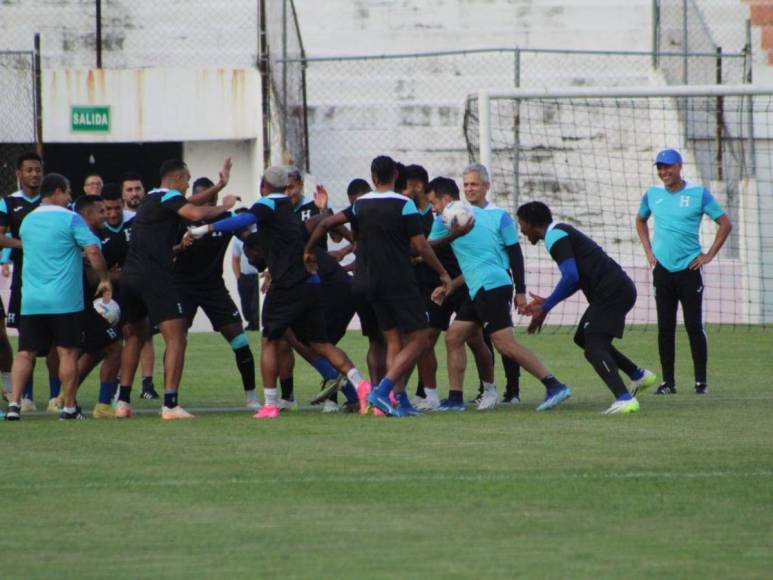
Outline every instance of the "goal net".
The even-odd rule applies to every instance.
[[[634,224],[643,193],[652,185],[660,185],[653,162],[658,151],[667,148],[679,148],[684,160],[683,178],[706,186],[725,209],[735,228],[716,259],[704,269],[704,321],[734,327],[750,324],[769,324],[773,319],[773,91],[747,86],[644,87],[646,88],[580,88],[552,91],[516,90],[505,92],[481,91],[467,100],[464,127],[470,158],[487,166],[491,174],[493,202],[514,212],[521,203],[541,199],[551,207],[555,220],[572,224],[597,241],[626,270],[636,284],[639,296],[635,309],[629,314],[628,323],[655,325],[656,315],[651,276]],[[527,264],[527,283],[530,290],[545,296],[561,276],[542,244],[533,248],[522,238]],[[587,304],[579,293],[553,311],[548,320],[553,325],[575,325]],[[704,250],[712,243],[718,226],[706,216],[700,229]],[[651,235],[657,235],[654,220],[649,221]]]

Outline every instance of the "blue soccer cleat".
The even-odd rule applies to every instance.
[[[559,388],[551,392],[549,391],[542,403],[536,407],[536,411],[545,411],[554,408],[571,396],[571,391],[567,386],[563,385]]]
[[[467,410],[463,402],[456,402],[449,399],[443,399],[440,403],[439,407],[434,410],[440,412],[455,411],[459,412]]]
[[[398,405],[395,409],[393,416],[398,417],[420,416],[423,414],[412,405]]]
[[[396,411],[390,402],[388,397],[383,397],[379,395],[378,389],[374,389],[367,397],[367,401],[370,406],[375,408],[387,415],[395,415]]]

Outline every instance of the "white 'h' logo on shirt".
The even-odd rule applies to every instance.
[[[682,195],[684,196],[680,196],[680,207],[689,207],[690,203],[690,197],[688,196]]]

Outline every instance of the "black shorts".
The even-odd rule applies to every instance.
[[[14,268],[14,275],[12,281],[8,307],[6,315],[6,326],[9,328],[20,328],[21,293],[21,278],[17,279],[15,273],[17,268]]]
[[[457,312],[456,320],[468,322],[474,322],[481,326],[486,334],[491,334],[505,328],[513,327],[512,316],[512,308],[513,286],[508,285],[486,290],[482,288],[478,291],[473,299],[467,300],[462,304]]]
[[[351,283],[330,284],[323,284],[321,290],[321,301],[327,339],[331,344],[337,344],[344,336],[355,313],[355,301],[352,294]]]
[[[446,298],[440,306],[434,302],[430,298],[426,300],[426,304],[429,318],[429,327],[435,329],[442,331],[447,331],[452,317],[465,303],[470,301],[467,287],[465,285]]]
[[[321,302],[321,285],[304,282],[289,289],[279,289],[272,286],[266,295],[262,311],[263,336],[270,340],[276,340],[282,337],[287,329],[292,329],[298,339],[305,343],[317,342],[321,343],[328,342]]]
[[[70,348],[74,347],[81,348],[84,341],[83,318],[83,311],[72,313],[56,314],[24,315],[20,317],[19,326],[19,350],[38,353],[47,353],[52,346]]]
[[[90,304],[87,304],[83,317],[83,326],[84,334],[83,351],[87,353],[99,353],[113,343],[119,340],[122,335],[119,324],[111,327],[105,318],[98,314]]]
[[[238,309],[234,303],[221,278],[218,284],[204,287],[188,286],[177,286],[177,290],[182,306],[188,329],[192,324],[198,308],[202,309],[212,325],[214,331],[220,331],[222,327],[232,324],[242,325],[242,319]]]
[[[406,333],[427,328],[429,316],[423,299],[418,289],[414,286],[409,286],[406,292],[400,295],[386,295],[382,294],[368,295],[367,299],[371,302],[380,331],[386,331],[396,329]]]
[[[183,318],[184,314],[182,304],[169,276],[162,274],[142,277],[123,275],[121,281],[121,300],[126,322],[131,323],[137,323],[147,316],[149,317],[151,324],[159,324],[167,320]]]
[[[355,294],[356,312],[360,322],[362,335],[367,337],[371,340],[375,340],[383,342],[383,336],[379,327],[375,312],[372,303],[368,301],[366,297]]]
[[[626,315],[633,307],[636,301],[637,293],[634,283],[628,276],[624,275],[618,279],[613,280],[602,288],[594,291],[594,295],[578,324],[576,335],[601,334],[618,338],[622,338],[624,332]]]

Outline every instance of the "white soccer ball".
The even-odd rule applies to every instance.
[[[442,214],[443,223],[449,230],[455,227],[464,227],[474,220],[474,215],[472,206],[468,202],[460,201],[454,201],[447,205]]]
[[[98,298],[93,302],[93,306],[97,313],[101,315],[111,326],[115,326],[119,322],[121,314],[120,306],[113,300],[105,304],[101,298]]]

